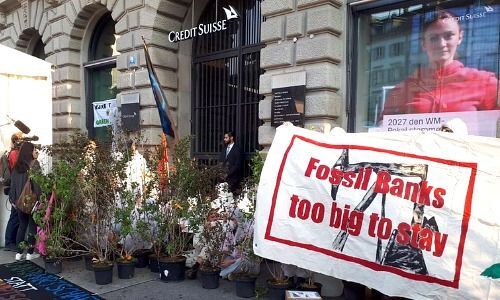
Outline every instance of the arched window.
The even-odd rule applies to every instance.
[[[193,63],[192,132],[194,136],[193,153],[197,158],[208,163],[215,161],[224,147],[222,141],[224,132],[230,130],[236,134],[236,141],[241,147],[247,161],[253,152],[258,151],[258,129],[260,122],[258,115],[260,63],[260,50],[262,46],[260,37],[262,18],[260,0],[220,0],[210,2],[197,24],[207,24],[226,19],[223,7],[228,8],[230,4],[238,12],[239,18],[227,20],[227,29],[219,32],[196,37],[193,44]]]
[[[117,37],[115,34],[115,23],[110,13],[106,13],[99,21],[96,25],[90,41],[88,54],[88,61],[83,64],[85,71],[87,116],[86,121],[87,129],[90,137],[105,140],[109,139],[110,127],[100,127],[94,128],[94,116],[92,102],[101,101],[112,99],[116,99],[117,91],[117,79],[118,73],[116,67],[116,58],[119,53],[116,50],[116,43]]]
[[[24,52],[42,60],[46,59],[45,49],[44,51],[45,44],[42,41],[42,39],[39,33],[36,29],[32,28],[27,28],[22,32],[16,45],[18,50]]]
[[[31,54],[32,55],[37,58],[44,60],[47,58],[47,55],[45,55],[45,46],[42,41],[42,38],[37,34],[35,45]]]
[[[45,46],[43,42],[42,41],[40,36],[38,36],[34,47],[32,52],[32,56],[36,57],[40,59],[45,60],[46,59],[46,55],[44,49]]]

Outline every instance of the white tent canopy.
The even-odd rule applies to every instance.
[[[2,62],[0,65],[0,74],[6,74],[22,76],[38,77],[38,76],[51,78],[51,64],[32,56],[8,47],[6,46],[0,45],[0,54],[2,58]]]
[[[52,91],[51,64],[39,59],[8,47],[0,45],[0,57],[2,57],[2,63],[0,63],[0,155],[9,150],[11,144],[10,139],[11,135],[19,130],[13,124],[13,120],[18,120],[22,122],[31,129],[29,136],[35,135],[39,137],[38,143],[44,145],[48,145],[52,144]],[[5,229],[10,213],[10,205],[6,205],[7,197],[3,195],[3,187],[0,183],[0,245],[4,245]],[[48,162],[40,157],[41,163]]]

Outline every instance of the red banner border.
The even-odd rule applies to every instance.
[[[264,239],[296,247],[303,248],[312,251],[320,253],[336,258],[362,265],[376,271],[388,272],[413,280],[434,283],[453,288],[458,289],[459,285],[462,262],[463,251],[469,223],[472,197],[477,169],[477,163],[460,162],[456,161],[396,151],[366,146],[354,145],[334,145],[320,142],[298,135],[294,135],[284,154],[277,177],[275,189],[273,195],[271,208],[265,235]],[[455,275],[452,281],[438,278],[427,275],[413,274],[397,268],[389,266],[384,266],[376,263],[312,245],[280,238],[271,235],[271,230],[273,222],[277,196],[280,185],[283,170],[287,160],[289,153],[297,139],[322,147],[333,149],[347,149],[372,151],[390,154],[398,156],[421,159],[453,166],[463,167],[471,169],[471,174],[465,200],[464,210],[461,227],[461,233],[455,265]]]

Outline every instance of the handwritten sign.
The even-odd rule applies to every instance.
[[[92,103],[93,107],[94,115],[94,128],[101,127],[110,126],[114,123],[117,118],[118,110],[116,103],[116,99],[112,99],[108,100],[102,101]]]

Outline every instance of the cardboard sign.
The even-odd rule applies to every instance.
[[[482,275],[483,271],[500,261],[498,254],[500,227],[500,202],[495,197],[500,194],[500,140],[492,138],[456,135],[442,132],[372,133],[347,134],[340,136],[326,135],[289,125],[279,127],[266,160],[258,190],[254,250],[260,256],[339,278],[361,283],[391,296],[400,296],[415,299],[500,299],[500,282]]]

